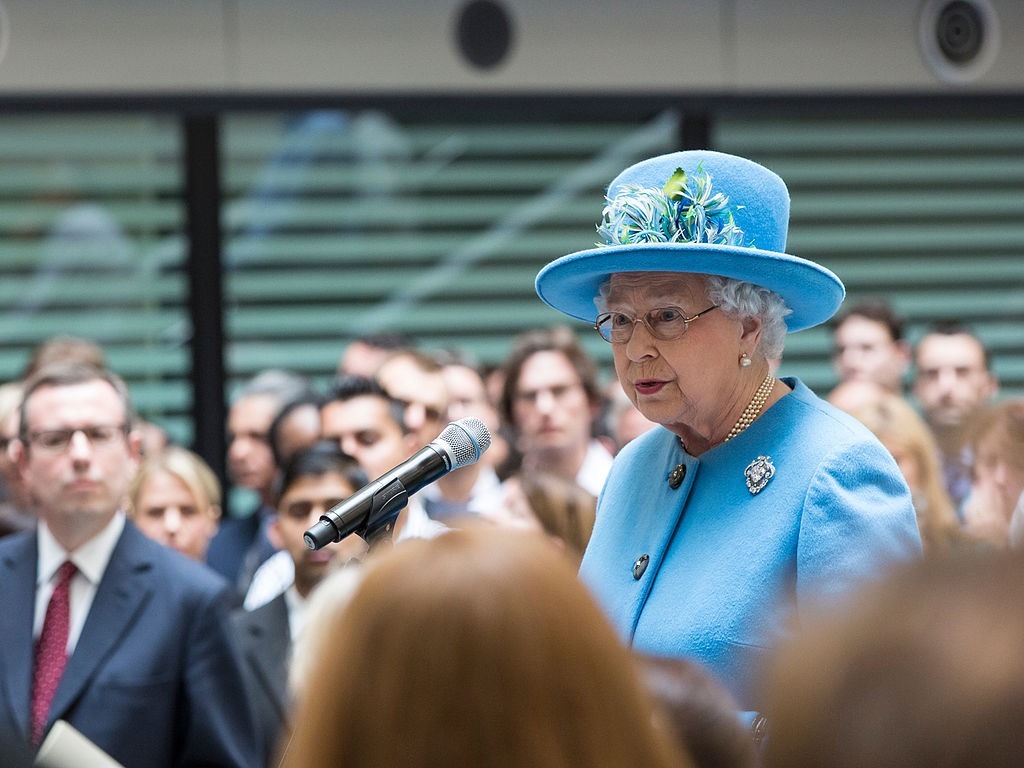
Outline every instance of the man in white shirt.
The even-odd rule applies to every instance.
[[[324,513],[350,496],[367,483],[366,475],[353,458],[342,453],[336,443],[321,441],[307,448],[300,448],[282,468],[280,497],[277,504],[277,512],[269,530],[270,538],[281,551],[273,557],[288,556],[291,580],[280,594],[251,611],[238,611],[233,617],[238,641],[248,673],[249,697],[252,702],[263,743],[266,766],[276,764],[275,754],[290,713],[291,699],[287,684],[289,658],[293,644],[304,627],[309,595],[330,570],[363,553],[363,541],[354,536],[314,551],[306,546],[303,535]]]
[[[531,331],[518,337],[503,367],[502,415],[513,430],[523,471],[542,469],[575,481],[595,497],[599,495],[612,463],[612,454],[593,436],[594,425],[602,406],[602,395],[597,379],[596,364],[579,344],[573,332],[564,326],[547,330]]]

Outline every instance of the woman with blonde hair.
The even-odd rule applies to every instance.
[[[216,475],[202,458],[186,448],[172,445],[145,459],[134,478],[129,495],[129,514],[141,531],[151,538],[178,551],[195,560],[203,562],[211,539],[217,531],[221,514],[221,489]]]
[[[884,394],[851,410],[851,414],[871,430],[895,459],[911,491],[925,556],[947,552],[961,537],[960,526],[953,503],[944,485],[940,455],[937,443],[925,421],[903,397],[893,394]]]
[[[411,540],[368,559],[360,584],[345,607],[306,631],[318,633],[308,647],[313,667],[298,701],[293,735],[282,764],[286,768],[333,765],[367,768],[522,768],[620,768],[624,765],[691,766],[664,724],[628,652],[562,555],[536,536],[474,525],[430,540]]]

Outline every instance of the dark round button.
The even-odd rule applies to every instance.
[[[670,473],[668,477],[668,482],[671,489],[678,489],[682,483],[686,473],[686,465],[680,464],[675,467]]]
[[[635,562],[633,566],[633,575],[635,580],[639,580],[645,572],[649,563],[650,557],[646,554],[642,554]]]

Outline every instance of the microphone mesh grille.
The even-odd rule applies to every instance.
[[[448,425],[439,436],[438,440],[445,443],[450,449],[450,454],[453,459],[452,469],[457,469],[474,463],[480,458],[481,454],[489,448],[491,441],[491,436],[486,426],[482,421],[474,417],[466,417]]]

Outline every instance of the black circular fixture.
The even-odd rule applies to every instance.
[[[992,0],[924,0],[918,20],[918,45],[927,67],[942,80],[950,83],[965,84],[977,81],[989,71],[996,61],[1000,48],[1000,24]]]
[[[505,60],[511,48],[513,35],[512,22],[509,14],[501,3],[490,0],[471,0],[458,11],[456,18],[456,41],[461,55],[471,64],[480,69],[491,69]]]
[[[961,64],[971,61],[977,56],[984,42],[984,21],[977,7],[963,0],[954,0],[943,7],[939,13],[936,23],[936,38],[940,49],[944,56],[954,63]]]

